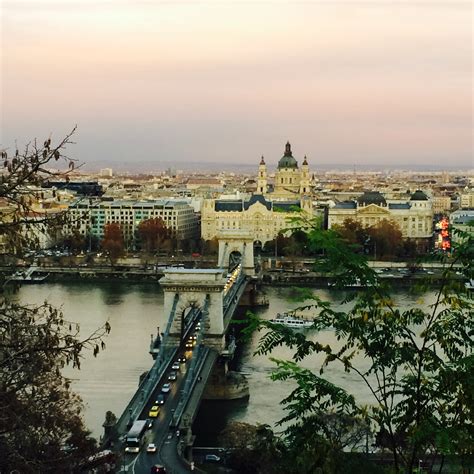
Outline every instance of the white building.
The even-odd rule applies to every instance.
[[[100,239],[104,237],[104,228],[107,224],[116,223],[121,227],[126,246],[131,247],[135,241],[137,228],[140,222],[148,219],[161,218],[166,226],[170,230],[173,237],[179,240],[199,238],[199,223],[197,215],[188,203],[180,200],[153,200],[149,201],[131,200],[94,200],[84,199],[69,205],[69,211],[71,215],[72,225],[78,225],[79,232],[83,235],[90,234]]]
[[[433,213],[432,204],[424,192],[418,190],[411,197],[409,201],[405,202],[387,202],[384,196],[380,193],[375,191],[371,192],[366,192],[356,200],[342,202],[329,209],[328,220],[328,228],[338,225],[342,225],[346,219],[351,219],[357,221],[364,227],[369,227],[375,225],[385,219],[397,223],[402,233],[403,238],[422,239],[428,239],[432,237],[433,229]]]

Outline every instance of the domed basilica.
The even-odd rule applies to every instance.
[[[257,194],[266,195],[270,193],[269,197],[273,199],[288,199],[295,200],[302,196],[310,194],[310,185],[311,187],[309,167],[306,156],[305,156],[300,170],[297,160],[292,155],[291,145],[288,141],[285,146],[285,151],[278,163],[278,167],[275,176],[273,191],[269,188],[267,174],[267,166],[262,155],[259,167],[257,186]]]

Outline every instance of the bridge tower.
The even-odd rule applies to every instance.
[[[225,349],[224,304],[224,288],[226,281],[226,271],[222,269],[168,269],[160,281],[164,291],[164,313],[169,316],[167,331],[167,344],[171,346],[179,343],[186,312],[193,308],[200,308],[204,310],[202,320],[204,338],[203,343],[221,353]]]
[[[240,255],[240,262],[246,275],[255,275],[254,258],[254,237],[248,232],[237,230],[227,230],[219,233],[217,236],[219,243],[219,247],[218,266],[224,269],[228,269],[233,255]]]

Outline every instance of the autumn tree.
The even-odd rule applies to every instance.
[[[357,254],[337,232],[315,230],[309,234],[316,247],[325,249],[325,260],[316,263],[330,269],[342,286],[358,281],[362,285],[359,291],[343,297],[344,309],[334,307],[332,302],[302,291],[302,298],[314,300],[305,306],[306,310],[314,308],[316,315],[311,338],[280,325],[252,317],[248,331],[265,330],[257,349],[257,354],[269,354],[275,348],[284,344],[293,350],[292,360],[273,359],[276,365],[272,378],[276,381],[292,381],[295,387],[282,402],[287,414],[281,421],[286,427],[285,432],[288,437],[297,437],[309,450],[312,445],[307,435],[318,432],[315,427],[319,426],[319,438],[314,438],[314,443],[319,443],[320,437],[329,440],[320,421],[328,412],[362,420],[373,428],[378,448],[391,452],[395,472],[412,473],[421,458],[432,462],[436,458],[442,460],[437,472],[442,472],[445,456],[456,456],[462,466],[466,456],[473,455],[474,437],[474,295],[457,276],[458,271],[468,280],[474,278],[474,233],[456,231],[460,244],[453,244],[453,256],[442,254],[435,255],[443,269],[433,304],[425,307],[417,304],[409,308],[397,306],[391,298],[387,288],[368,264],[364,255]],[[370,405],[362,405],[352,393],[324,375],[329,365],[336,365],[366,385],[371,397]],[[323,362],[313,367],[299,363],[310,354],[323,355]],[[320,343],[319,333],[328,330],[335,332],[334,344]],[[339,472],[329,466],[327,472]],[[428,281],[426,289],[433,288]]]
[[[67,364],[78,369],[84,352],[90,349],[95,356],[105,347],[104,338],[110,327],[108,323],[90,335],[81,336],[78,325],[65,319],[62,313],[46,303],[39,306],[18,304],[14,296],[15,287],[10,284],[9,278],[2,273],[0,277],[0,472],[43,473],[69,472],[77,466],[84,457],[94,452],[95,442],[84,426],[81,416],[82,402],[70,389],[70,381],[61,371]],[[4,169],[0,176],[0,199],[2,203],[2,218],[0,222],[0,237],[4,248],[13,258],[22,256],[24,250],[39,245],[38,232],[53,232],[70,223],[66,213],[58,213],[53,216],[42,213],[34,206],[38,190],[47,178],[67,179],[76,162],[65,155],[66,147],[70,144],[73,131],[55,145],[50,137],[39,143],[35,140],[20,149],[0,151]],[[62,166],[63,170],[53,170]]]
[[[68,135],[57,143],[53,144],[51,138],[46,139],[43,144],[35,140],[29,143],[21,150],[17,147],[12,151],[4,148],[0,153],[3,169],[0,175],[0,198],[2,205],[0,224],[0,241],[3,245],[4,251],[11,255],[20,255],[25,249],[38,246],[41,233],[55,232],[68,222],[66,213],[45,213],[35,205],[44,191],[37,191],[49,178],[69,180],[69,173],[75,169],[76,161],[65,154],[67,146],[73,143],[71,138],[75,131],[74,128]],[[54,189],[51,194],[55,197]],[[59,170],[53,167],[64,169]]]
[[[153,218],[141,221],[138,227],[138,233],[142,247],[147,252],[154,252],[160,249],[164,241],[170,237],[170,232],[161,218]]]
[[[124,255],[124,240],[121,228],[119,224],[115,223],[110,223],[105,225],[104,230],[104,237],[101,243],[101,247],[107,255],[112,265],[114,265],[119,258]]]
[[[70,390],[71,380],[61,374],[66,365],[79,369],[83,352],[89,349],[96,355],[105,347],[103,337],[110,329],[108,323],[87,337],[81,339],[78,325],[66,320],[61,312],[46,303],[40,306],[23,306],[5,299],[0,303],[0,374],[0,471],[29,473],[44,472],[68,472],[70,468],[78,465],[88,453],[94,452],[96,443],[84,426],[81,414],[83,407],[81,399]]]
[[[391,220],[383,219],[376,224],[367,228],[367,234],[369,238],[368,245],[372,246],[374,258],[394,257],[399,253],[403,242],[401,230],[397,223]]]

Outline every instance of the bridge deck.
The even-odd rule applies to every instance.
[[[136,456],[125,455],[125,463],[130,469],[126,472],[148,472],[153,463],[160,462],[172,472],[189,472],[189,467],[182,457],[186,442],[176,434],[177,430],[189,429],[197,413],[204,390],[219,355],[218,351],[204,345],[206,334],[201,332],[192,355],[178,375],[178,380],[174,383],[169,397],[161,408],[161,412],[154,427],[147,435],[147,442],[154,442],[158,447],[158,453],[154,455],[147,454],[144,449]],[[172,348],[166,357],[158,357],[149,373],[148,380],[144,380],[119,420],[116,427],[121,437],[126,433],[131,420],[147,418],[149,410],[167,377],[172,364],[186,349],[181,346]],[[239,271],[232,283],[226,286],[226,291],[223,301],[224,333],[228,330],[231,320],[246,286],[246,277]],[[193,330],[197,319],[193,318],[186,330],[185,340]],[[199,311],[204,327],[207,314],[207,306]],[[169,321],[174,317],[178,299],[175,298]],[[169,322],[161,347],[165,345],[170,326]],[[172,274],[185,273],[176,268]],[[212,269],[207,273],[215,274],[216,270]],[[207,270],[200,270],[202,275]]]

